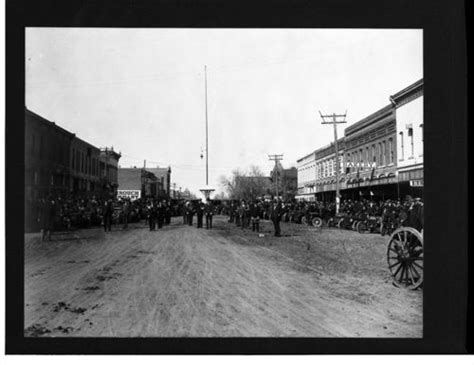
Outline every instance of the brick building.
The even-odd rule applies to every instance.
[[[423,192],[423,78],[390,97],[391,104],[387,105],[345,129],[343,138],[338,142],[341,166],[341,171],[339,185],[342,198],[355,198],[373,196],[379,199],[402,198],[406,195],[421,196]],[[330,144],[315,151],[298,160],[298,198],[306,200],[334,198],[335,190],[334,156],[335,152],[334,145]]]
[[[69,165],[71,141],[75,138],[75,135],[29,110],[25,108],[25,195],[27,200],[32,200],[49,194],[56,195],[63,195],[68,193],[70,184],[70,165]]]
[[[104,195],[111,196],[115,196],[117,192],[118,186],[118,169],[119,159],[121,158],[121,154],[114,151],[113,147],[110,148],[106,147],[100,149],[99,160],[99,181]]]
[[[73,194],[90,195],[101,193],[102,188],[99,183],[100,176],[99,163],[100,149],[79,138],[76,136],[71,140],[70,163],[70,170],[71,174],[70,185],[70,190]]]
[[[146,197],[159,197],[162,190],[161,179],[159,179],[151,172],[144,168],[139,168],[133,167],[131,168],[118,168],[118,189],[117,191],[119,196],[126,195],[126,192],[139,192],[139,196],[143,198]]]
[[[382,199],[389,198],[397,198],[396,155],[396,130],[395,111],[392,105],[388,105],[345,129],[345,157],[346,189],[343,196],[351,198],[362,196],[375,196]]]
[[[163,168],[157,167],[155,168],[145,168],[145,170],[153,174],[157,179],[156,196],[165,197],[171,197],[171,167]]]

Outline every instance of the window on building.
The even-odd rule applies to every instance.
[[[393,143],[393,139],[391,138],[390,137],[388,141],[389,157],[389,164],[395,163],[394,162],[394,156]]]
[[[366,147],[366,156],[365,160],[368,164],[370,162],[369,153],[369,147]]]
[[[387,164],[386,159],[386,142],[385,139],[382,143],[383,155],[383,160],[382,164],[385,165]]]
[[[420,124],[421,135],[421,139],[423,143],[424,141],[424,133],[423,124]]]
[[[410,157],[413,157],[414,155],[414,143],[413,132],[413,128],[409,127],[411,128],[408,128],[408,136],[410,143]]]
[[[404,137],[403,132],[399,132],[400,148],[400,154],[401,152],[400,160],[403,160],[404,158]]]

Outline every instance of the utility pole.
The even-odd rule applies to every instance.
[[[278,173],[277,167],[277,163],[282,160],[283,160],[283,154],[275,154],[271,155],[268,155],[270,161],[275,161],[275,172]],[[276,184],[276,194],[277,198],[279,196],[278,187],[278,176],[277,174],[275,182]]]
[[[334,141],[335,151],[335,160],[336,192],[336,214],[340,213],[339,212],[340,203],[339,184],[339,171],[340,167],[339,160],[338,141],[337,132],[337,124],[347,123],[345,119],[348,111],[343,115],[337,115],[334,113],[331,115],[323,115],[319,110],[319,113],[322,119],[322,124],[333,124],[334,131],[334,135],[335,143]],[[328,120],[325,118],[332,118],[332,120]],[[337,118],[344,118],[341,120]]]
[[[208,186],[208,112],[207,93],[207,65],[204,66],[205,74],[205,115],[206,129],[205,127],[206,133],[206,186]]]

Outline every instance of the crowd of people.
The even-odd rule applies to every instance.
[[[421,199],[408,196],[403,200],[388,200],[380,201],[364,199],[360,200],[341,200],[338,218],[336,215],[336,202],[281,200],[270,201],[259,199],[248,201],[243,200],[219,201],[203,200],[183,201],[175,201],[160,198],[130,199],[110,199],[95,197],[58,197],[48,196],[37,200],[31,208],[34,212],[35,222],[42,233],[43,240],[50,240],[52,230],[65,230],[102,225],[105,232],[110,232],[112,225],[122,225],[122,229],[128,229],[128,224],[144,220],[151,232],[170,224],[172,216],[183,216],[183,224],[193,226],[194,215],[197,221],[196,228],[203,228],[203,218],[207,229],[212,229],[213,215],[222,214],[229,216],[228,221],[243,229],[250,229],[254,232],[260,233],[260,220],[272,220],[275,236],[281,236],[280,222],[311,222],[312,217],[319,217],[327,223],[343,217],[360,220],[378,218],[386,229],[382,233],[389,233],[401,225],[412,227],[420,231],[423,229],[423,203]]]
[[[171,200],[167,199],[152,198],[131,200],[126,198],[122,199],[102,198],[94,196],[88,197],[73,196],[67,197],[49,195],[28,204],[27,209],[31,218],[29,224],[29,231],[41,230],[43,240],[50,240],[52,230],[66,230],[103,225],[105,232],[111,232],[111,225],[122,225],[123,229],[127,229],[129,223],[138,222],[145,219],[151,230],[156,227],[160,228],[171,221],[171,216],[176,215],[177,209],[176,204],[172,204]]]
[[[271,220],[274,224],[275,236],[281,236],[280,221],[297,223],[310,222],[315,217],[319,217],[329,225],[335,225],[336,220],[345,217],[355,220],[380,219],[385,228],[381,233],[389,233],[402,225],[412,227],[420,231],[423,229],[423,203],[419,197],[414,199],[410,196],[406,196],[404,200],[390,200],[378,201],[366,199],[356,200],[341,200],[339,214],[336,218],[336,205],[334,201],[327,202],[319,201],[299,201],[291,200],[283,201],[279,200],[271,201],[258,200],[246,201],[231,201],[223,211],[229,216],[228,223],[234,223],[243,229],[251,226],[253,231],[259,232],[259,222],[263,219]]]

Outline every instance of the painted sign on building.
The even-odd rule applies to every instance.
[[[117,198],[119,199],[123,199],[127,198],[133,201],[134,200],[139,199],[141,196],[141,191],[139,190],[117,190]]]

